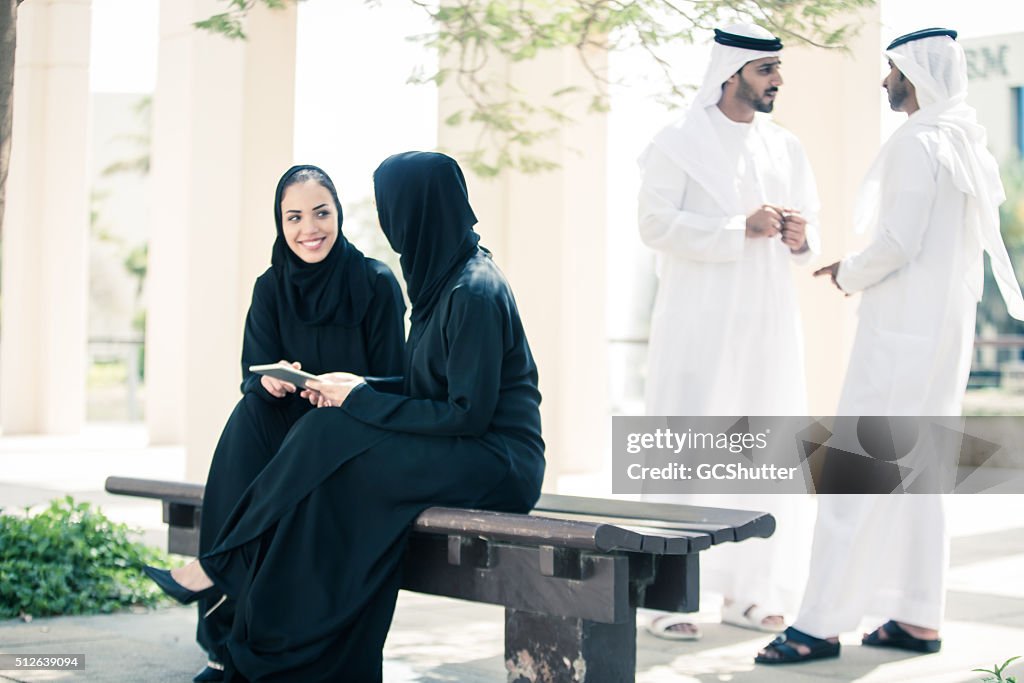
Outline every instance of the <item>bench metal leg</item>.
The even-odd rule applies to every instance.
[[[636,664],[636,609],[630,609],[628,618],[620,623],[606,624],[583,619],[544,615],[507,608],[505,619],[505,657],[509,683],[622,683],[634,680]]]

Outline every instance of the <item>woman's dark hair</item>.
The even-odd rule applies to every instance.
[[[282,182],[279,191],[279,196],[283,197],[285,190],[292,185],[301,184],[310,181],[316,182],[328,190],[333,199],[340,218],[341,206],[337,191],[333,182],[328,175],[319,168],[308,167],[304,167],[299,170],[286,177]]]

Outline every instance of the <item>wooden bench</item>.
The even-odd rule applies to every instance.
[[[776,520],[768,513],[551,495],[545,494],[530,515],[438,507],[427,509],[417,518],[404,561],[403,589],[505,606],[505,656],[509,682],[576,681],[591,683],[633,681],[636,667],[636,609],[640,607],[677,612],[693,612],[699,609],[699,553],[717,544],[772,535]],[[163,519],[168,525],[168,552],[186,555],[197,554],[204,486],[189,483],[110,477],[106,481],[107,492],[163,500]]]

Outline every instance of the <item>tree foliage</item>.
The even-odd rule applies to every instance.
[[[593,55],[629,49],[640,49],[661,79],[665,102],[672,106],[681,104],[688,88],[664,54],[665,49],[680,43],[690,44],[724,21],[743,20],[760,24],[780,37],[830,48],[841,47],[855,26],[848,24],[835,25],[835,15],[841,11],[872,4],[872,0],[750,0],[743,2],[717,0],[673,1],[663,0],[461,0],[436,6],[419,0],[410,0],[429,13],[437,30],[419,39],[437,50],[441,58],[439,70],[420,79],[440,84],[452,78],[470,105],[446,118],[446,125],[477,124],[481,134],[470,158],[476,171],[492,176],[508,166],[527,171],[548,168],[551,164],[531,153],[531,147],[551,135],[570,120],[565,110],[606,111],[609,105],[607,72],[592,60]],[[513,63],[533,59],[545,51],[574,49],[590,80],[551,92],[545,102],[531,102],[521,97],[510,82],[495,74],[507,74],[506,70],[487,69],[492,60]],[[579,97],[585,98],[585,107],[578,107]],[[578,100],[567,108],[568,99]]]
[[[246,35],[244,31],[244,19],[248,12],[259,3],[273,9],[280,9],[285,7],[286,0],[221,0],[227,4],[226,12],[215,14],[204,20],[199,21],[194,24],[196,28],[220,34],[233,39],[245,39]]]
[[[702,39],[712,27],[734,20],[753,21],[787,41],[810,44],[827,49],[841,49],[858,26],[842,13],[875,4],[871,0],[446,0],[405,0],[422,9],[432,19],[433,31],[410,38],[438,51],[440,68],[431,72],[415,70],[409,81],[441,85],[452,81],[465,98],[466,106],[445,117],[445,126],[470,126],[476,133],[473,149],[463,151],[463,157],[479,175],[494,175],[507,168],[530,172],[552,168],[556,164],[534,152],[535,147],[573,119],[568,112],[606,111],[609,105],[607,72],[594,57],[608,50],[640,49],[661,78],[666,103],[680,105],[688,89],[663,53],[671,46]],[[527,98],[510,82],[505,65],[531,60],[548,51],[574,50],[590,79],[552,92],[542,102]],[[283,6],[285,0],[223,0],[229,9],[195,26],[234,38],[244,38],[244,15],[259,2],[271,8]],[[371,5],[381,5],[383,0],[363,0]]]

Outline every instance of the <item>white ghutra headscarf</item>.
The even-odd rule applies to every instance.
[[[700,88],[687,113],[682,119],[659,132],[637,162],[643,167],[650,149],[656,147],[706,191],[726,214],[742,213],[735,183],[735,169],[728,166],[706,108],[718,103],[721,97],[723,84],[748,62],[774,55],[781,54],[782,42],[766,30],[753,24],[739,23],[717,30],[711,53],[711,59]]]
[[[996,160],[986,147],[987,133],[977,121],[976,110],[966,103],[968,79],[964,51],[955,40],[956,32],[943,29],[926,29],[895,39],[884,53],[915,87],[920,109],[896,130],[883,147],[867,174],[858,198],[855,222],[858,232],[877,222],[881,193],[881,184],[887,157],[895,141],[920,131],[922,127],[938,129],[940,141],[938,162],[949,171],[956,187],[967,195],[966,223],[990,257],[994,277],[1011,316],[1024,321],[1024,300],[1000,231],[998,206],[1006,199]],[[979,258],[974,268],[984,267]],[[980,278],[969,278],[967,282],[978,282]],[[980,300],[981,290],[974,293]]]

